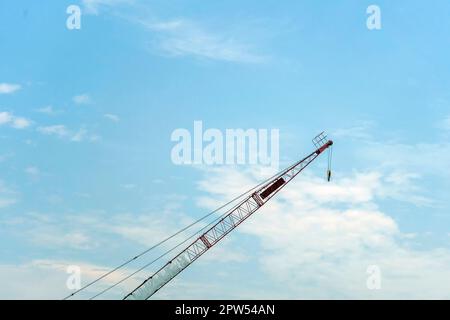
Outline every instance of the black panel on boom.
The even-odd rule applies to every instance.
[[[280,178],[276,181],[269,187],[263,192],[260,195],[262,199],[266,199],[268,197],[274,192],[278,189],[284,184],[285,184],[285,180],[282,178]]]

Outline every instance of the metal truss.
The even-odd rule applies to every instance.
[[[334,143],[325,139],[327,138],[322,134],[315,138],[315,145],[319,148],[305,158],[284,170],[273,179],[258,189],[229,211],[230,212],[175,257],[146,280],[138,287],[124,298],[127,300],[145,300],[149,298],[217,243],[259,209],[281,190],[294,178],[319,156],[319,155]]]

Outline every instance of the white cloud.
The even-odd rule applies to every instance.
[[[360,145],[359,154],[368,164],[377,164],[384,169],[396,169],[400,168],[404,171],[413,172],[419,172],[422,174],[431,174],[441,176],[450,176],[450,166],[447,164],[450,163],[450,143],[444,141],[433,143],[424,143],[410,144],[395,142],[372,142],[370,141]]]
[[[134,0],[82,0],[84,7],[84,12],[88,14],[93,14],[98,15],[102,7],[103,8],[109,8],[121,5],[129,5],[135,2]]]
[[[352,128],[336,130],[332,135],[340,145],[346,148],[344,152],[348,153],[349,162],[370,167],[379,172],[383,172],[384,187],[379,190],[379,194],[399,200],[410,202],[417,206],[439,207],[446,196],[441,191],[445,189],[445,180],[441,178],[450,176],[450,144],[445,136],[433,142],[422,142],[412,143],[402,142],[402,138],[397,135],[384,140],[379,136],[383,134],[377,131],[376,135],[370,130],[375,124],[365,121]],[[420,186],[431,182],[440,185],[434,190]],[[353,148],[353,144],[345,140],[358,139],[358,148]],[[439,129],[445,129],[444,122],[439,123]]]
[[[181,20],[175,20],[163,22],[156,22],[140,21],[141,24],[159,36],[159,42],[158,47],[164,53],[170,56],[192,56],[207,59],[231,62],[250,63],[261,63],[267,61],[266,57],[252,53],[250,46],[239,41],[234,38],[208,32],[197,24],[190,21],[179,19]]]
[[[12,125],[13,128],[19,129],[23,129],[28,127],[29,125],[30,127],[31,122],[27,119],[19,117],[15,117],[13,120]]]
[[[0,126],[5,125],[7,125],[13,128],[18,129],[23,129],[28,127],[31,125],[31,121],[25,118],[21,117],[14,116],[12,113],[8,112],[0,112]]]
[[[444,130],[450,131],[450,116],[448,116],[448,117],[441,121],[438,125],[438,127],[439,127]]]
[[[199,260],[199,264],[214,264],[231,263],[236,264],[245,262],[249,260],[249,258],[245,250],[239,246],[238,242],[230,238],[226,238],[221,240],[221,244],[209,252]]]
[[[72,217],[67,218],[61,217],[56,217],[51,215],[32,212],[21,216],[21,220],[16,221],[17,217],[5,217],[1,222],[5,225],[11,224],[13,220],[13,228],[12,232],[19,234],[29,241],[35,246],[45,248],[60,249],[58,248],[81,250],[90,250],[97,247],[98,243],[93,235],[84,230],[82,225],[74,223],[71,219]]]
[[[9,207],[10,206],[16,203],[16,200],[11,198],[1,198],[0,196],[0,209],[3,208]]]
[[[193,221],[190,217],[183,213],[180,207],[176,202],[178,200],[173,200],[172,204],[167,204],[157,215],[153,214],[124,214],[116,215],[110,219],[110,223],[106,228],[108,231],[139,244],[146,246],[152,245],[164,239],[169,235],[173,234]],[[165,245],[169,246],[174,244],[193,232],[193,230],[188,230],[171,240]]]
[[[80,142],[84,140],[87,134],[87,130],[83,128],[81,128],[72,136],[71,140],[75,142]]]
[[[373,122],[369,121],[360,121],[358,124],[352,127],[342,128],[340,128],[332,132],[331,135],[334,138],[344,139],[345,138],[365,140],[368,140],[372,138],[370,131],[375,125]]]
[[[17,202],[16,198],[15,193],[6,186],[2,180],[0,180],[0,209],[8,207],[16,203]]]
[[[0,83],[0,94],[10,94],[15,92],[21,89],[21,85],[16,84],[4,83]]]
[[[32,166],[28,167],[25,170],[26,173],[34,176],[40,174],[40,170],[36,167]]]
[[[7,124],[11,122],[13,117],[12,116],[9,112],[0,112],[0,125],[2,125]]]
[[[50,299],[59,300],[69,295],[74,290],[69,290],[66,285],[69,275],[67,271],[69,266],[76,266],[80,268],[82,285],[88,283],[101,276],[112,268],[111,267],[82,261],[76,261],[45,259],[36,259],[22,264],[4,264],[0,265],[0,280],[2,284],[0,288],[0,298],[5,299]],[[100,283],[93,286],[81,294],[76,296],[75,299],[88,299],[106,287],[115,283],[134,270],[124,269],[109,276]],[[114,291],[104,297],[117,299],[121,298],[139,284],[142,280],[140,278],[131,280],[117,286]]]
[[[224,33],[207,31],[207,28],[202,27],[197,23],[184,19],[178,19],[165,21],[145,20],[133,18],[133,20],[146,27],[158,37],[158,42],[157,47],[160,52],[169,56],[191,56],[204,59],[232,62],[245,63],[261,63],[265,62],[269,59],[262,55],[254,53],[247,40],[238,40],[236,34],[229,36]],[[102,9],[109,9],[122,6],[127,6],[132,8],[135,1],[131,0],[83,0],[84,9],[87,14],[99,14]]]
[[[45,229],[41,229],[40,233],[34,232],[32,236],[33,241],[37,244],[55,248],[55,247],[70,248],[81,250],[87,250],[95,247],[96,245],[86,234],[80,231],[68,232],[61,232],[57,230]]]
[[[376,139],[370,130],[377,125],[369,121],[362,121],[353,127],[337,129],[333,132],[331,136],[339,139],[338,143],[345,142],[343,138],[358,139],[358,148],[350,150],[352,152],[357,152],[357,160],[362,160],[369,166],[385,171],[389,170],[399,172],[407,176],[419,172],[423,175],[427,174],[440,175],[450,175],[450,148],[450,144],[446,138],[432,142],[424,142],[412,143],[402,142],[402,139],[396,135],[393,139],[381,140],[379,131]],[[450,128],[450,117],[439,122],[437,126],[441,129]],[[409,177],[410,182],[419,177]]]
[[[114,114],[104,114],[104,117],[112,121],[113,122],[118,122],[120,121],[120,117]]]
[[[176,231],[175,224],[169,225],[165,219],[157,218],[153,216],[135,215],[122,215],[122,216],[113,218],[115,222],[110,225],[109,230],[114,233],[124,238],[143,245],[151,245],[158,242],[162,239],[165,239],[168,235],[172,234]]]
[[[37,112],[49,115],[53,115],[57,113],[51,105],[47,106],[37,109]]]
[[[57,248],[69,248],[81,250],[90,250],[109,243],[112,236],[116,241],[118,235],[123,240],[148,247],[194,221],[183,213],[179,204],[182,199],[172,198],[170,202],[161,209],[154,213],[137,214],[127,213],[116,214],[97,212],[75,215],[71,214],[57,215],[32,212],[25,215],[19,226],[15,224],[14,231],[20,230],[20,236],[24,236],[34,244],[42,247]],[[187,235],[186,231],[166,244],[173,244]],[[11,217],[4,217],[0,222],[7,226],[10,222]],[[188,233],[194,232],[190,229]]]
[[[0,163],[4,161],[12,155],[10,154],[0,154]]]
[[[13,198],[6,198],[0,197],[0,209],[8,207],[16,203],[16,200]]]
[[[25,169],[25,173],[29,175],[31,178],[35,179],[39,178],[40,174],[41,174],[40,170],[36,167],[34,166],[30,166],[26,168]]]
[[[79,105],[90,104],[92,102],[91,98],[88,94],[84,93],[84,94],[77,95],[73,97],[74,104],[75,103]]]
[[[38,127],[37,130],[39,132],[46,135],[54,135],[60,137],[60,138],[65,137],[69,135],[69,131],[67,129],[64,125],[52,125],[50,126]]]
[[[450,278],[450,250],[438,248],[426,250],[413,249],[403,241],[415,241],[409,235],[402,233],[394,219],[378,208],[377,201],[386,195],[380,192],[391,180],[400,185],[415,177],[398,175],[387,178],[382,173],[356,174],[329,184],[306,173],[296,179],[272,200],[256,215],[239,227],[239,232],[257,237],[261,243],[262,250],[259,256],[260,265],[271,281],[283,288],[282,297],[307,299],[312,298],[356,298],[360,299],[381,298],[393,299],[398,298],[450,298],[447,282],[441,280]],[[255,173],[251,171],[245,172],[240,171],[230,174],[230,169],[207,173],[199,186],[210,194],[211,202],[221,203],[225,199],[233,198],[240,189],[232,187],[240,184],[250,186],[256,184]],[[382,271],[382,290],[374,292],[367,289],[366,282],[368,277],[366,270],[369,265],[378,265]],[[269,298],[274,297],[270,292],[263,296]],[[218,180],[221,187],[217,188]]]
[[[49,126],[37,127],[37,131],[41,133],[41,134],[55,136],[59,138],[63,138],[73,142],[79,142],[86,141],[95,142],[99,140],[100,138],[98,135],[92,134],[86,129],[82,127],[78,130],[74,132],[70,130],[64,125],[53,125]]]

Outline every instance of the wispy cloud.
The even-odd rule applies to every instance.
[[[450,132],[450,116],[449,116],[445,118],[438,123],[438,126],[439,128]]]
[[[130,189],[135,189],[137,186],[136,185],[131,183],[126,183],[128,184],[122,184],[121,187],[123,187],[125,189],[132,190]]]
[[[17,84],[5,83],[0,83],[0,94],[10,94],[15,92],[21,89],[21,85]]]
[[[23,216],[18,221],[16,218],[6,217],[2,220],[3,224],[7,225],[11,223],[14,231],[20,230],[21,235],[25,235],[26,239],[32,242],[35,246],[55,249],[62,247],[67,249],[84,250],[88,250],[96,247],[97,243],[88,233],[84,231],[80,225],[64,219],[47,214],[43,214],[34,212],[30,212]]]
[[[114,114],[104,114],[104,117],[109,120],[113,122],[118,122],[120,121],[120,117]]]
[[[121,5],[129,5],[134,3],[136,1],[132,0],[84,0],[82,1],[84,8],[84,12],[88,14],[91,14],[98,15],[101,9],[104,8],[110,8],[115,7]]]
[[[36,110],[37,112],[49,115],[54,115],[58,112],[53,108],[54,107],[50,105],[48,106],[47,106],[40,108]]]
[[[52,126],[48,126],[38,127],[37,130],[39,132],[46,135],[54,135],[60,137],[60,138],[65,137],[69,135],[69,132],[67,128],[63,125],[50,125]]]
[[[400,168],[404,171],[413,172],[419,172],[422,174],[429,174],[436,175],[440,177],[445,176],[450,176],[450,168],[448,164],[450,163],[450,143],[443,141],[437,141],[434,143],[424,143],[410,144],[386,141],[388,142],[369,142],[360,145],[360,152],[361,158],[365,160],[369,164],[376,164],[386,169],[396,169]]]
[[[13,156],[13,154],[11,153],[8,153],[4,154],[0,154],[0,163],[1,163],[9,158]]]
[[[41,229],[41,232],[37,233],[33,233],[33,241],[37,244],[55,248],[56,247],[70,248],[74,249],[83,250],[87,250],[95,246],[95,244],[87,235],[80,231],[68,232],[61,232],[57,230]]]
[[[134,17],[128,20],[136,22],[148,29],[156,37],[155,48],[158,52],[171,57],[182,57],[187,56],[205,59],[238,63],[249,63],[254,64],[266,62],[268,58],[267,56],[255,53],[248,40],[239,39],[236,35],[227,35],[226,32],[212,31],[198,23],[187,19],[176,19],[164,21],[157,19],[142,19]],[[85,13],[92,14],[99,14],[102,9],[110,9],[118,7],[127,7],[132,9],[137,2],[133,0],[83,0]]]
[[[73,97],[73,102],[79,105],[83,105],[90,104],[92,101],[91,97],[88,94],[84,93],[83,94],[77,95]]]
[[[17,202],[16,197],[14,192],[8,188],[2,180],[0,180],[0,209],[8,207],[16,203]]]
[[[180,205],[182,199],[171,198],[171,202],[154,212],[137,213],[124,213],[114,214],[101,212],[91,212],[85,213],[56,215],[48,213],[42,213],[32,212],[25,214],[19,224],[14,225],[14,230],[20,230],[21,237],[25,233],[27,239],[33,239],[33,243],[39,246],[53,248],[64,247],[83,250],[95,248],[110,241],[111,237],[120,237],[136,244],[148,245],[159,241],[169,234],[173,234],[182,227],[191,223],[192,219],[183,212]],[[7,225],[11,219],[15,219],[17,217],[8,217],[2,218],[0,215],[0,223]],[[185,232],[173,241],[179,240],[186,236]]]
[[[87,138],[88,136],[88,131],[84,128],[80,128],[76,133],[72,135],[71,140],[75,142],[80,142]]]
[[[31,121],[25,118],[19,117],[15,117],[13,120],[13,122],[12,127],[18,129],[23,129],[31,125]]]
[[[375,125],[373,122],[369,121],[361,121],[356,125],[351,127],[341,128],[338,129],[332,132],[332,136],[336,138],[346,138],[362,140],[368,140],[372,138],[370,131]]]
[[[26,128],[30,126],[32,122],[29,120],[23,117],[18,117],[9,112],[0,112],[0,126],[5,125],[9,126],[16,129],[22,129]]]
[[[33,179],[38,179],[41,174],[40,169],[34,166],[30,166],[24,169],[25,173]]]
[[[66,139],[73,142],[78,142],[87,141],[94,142],[100,140],[100,136],[93,134],[89,133],[89,131],[83,127],[76,131],[69,130],[65,125],[58,124],[60,125],[42,126],[37,128],[37,131],[42,134],[52,136],[57,136],[55,137]]]
[[[207,31],[198,24],[184,19],[161,22],[150,22],[141,20],[138,22],[157,35],[158,41],[158,49],[163,53],[170,56],[190,56],[213,60],[244,63],[260,63],[264,62],[268,59],[261,55],[253,53],[249,45],[243,43],[235,39],[235,37],[230,37]]]
[[[101,276],[111,269],[112,266],[100,265],[78,260],[69,260],[36,259],[25,263],[19,264],[0,264],[0,280],[3,284],[0,289],[0,297],[8,299],[61,299],[74,291],[69,290],[66,285],[69,274],[67,272],[69,266],[75,266],[80,268],[82,283],[87,283]],[[121,298],[140,283],[143,279],[133,279],[117,286],[113,295],[105,296],[111,298]],[[104,279],[95,289],[99,291],[119,281],[134,270],[125,269],[119,271]],[[93,291],[88,291],[78,296],[78,298],[87,299],[93,296]]]

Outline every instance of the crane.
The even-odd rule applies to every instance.
[[[279,192],[293,179],[326,150],[329,149],[329,155],[327,175],[327,180],[330,181],[331,177],[331,152],[333,144],[333,140],[328,140],[326,135],[323,131],[313,139],[316,150],[306,157],[280,172],[266,183],[259,187],[227,212],[221,219],[205,232],[204,232],[189,245],[131,292],[124,297],[124,300],[147,300],[214,246],[264,205]]]

